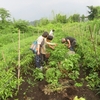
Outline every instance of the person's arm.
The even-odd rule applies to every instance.
[[[71,46],[70,40],[68,38],[67,40],[68,44],[68,48],[72,47]]]
[[[52,49],[56,48],[55,47],[51,45],[48,44],[48,47]]]
[[[56,43],[51,43],[46,41],[46,44],[51,45],[57,46],[56,45]]]
[[[37,55],[41,54],[40,53],[40,44],[38,44],[37,49]]]

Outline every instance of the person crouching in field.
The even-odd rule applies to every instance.
[[[68,48],[70,51],[75,51],[76,43],[76,39],[72,37],[65,37],[67,38],[62,38],[62,41],[60,42],[64,43],[65,43],[65,44]]]

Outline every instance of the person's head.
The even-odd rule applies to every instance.
[[[64,43],[66,42],[66,39],[64,38],[62,38],[61,42]]]
[[[52,29],[53,32],[56,30]]]
[[[41,35],[45,38],[50,34],[47,32],[45,32]]]
[[[52,37],[54,36],[48,35],[46,39],[48,40],[46,41],[50,41],[54,38]]]

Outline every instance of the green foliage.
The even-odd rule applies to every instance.
[[[88,82],[90,88],[92,89],[98,87],[100,84],[100,78],[98,77],[98,73],[96,72],[92,73],[90,73],[86,78],[86,79]]]
[[[24,20],[17,20],[19,21],[14,21],[14,27],[18,29],[22,32],[28,32],[28,28],[29,22],[28,22]]]
[[[36,68],[33,72],[33,76],[35,77],[34,80],[38,80],[42,81],[44,79],[44,75],[40,69],[38,68]]]
[[[78,79],[79,75],[79,66],[78,62],[80,58],[79,55],[75,54],[68,56],[68,58],[63,61],[62,62],[62,68],[66,70],[68,74],[69,78],[73,79],[74,80]]]
[[[100,94],[100,83],[96,88],[95,90],[97,91],[97,94]]]
[[[3,8],[0,8],[0,16],[2,23],[3,23],[7,20],[5,19],[10,17],[10,15],[9,11]]]
[[[34,87],[36,83],[34,82],[33,81],[33,76],[32,79],[30,78],[27,79],[28,84],[32,85]],[[30,86],[29,85],[29,87],[30,87]]]
[[[63,68],[69,71],[71,71],[74,67],[73,62],[71,60],[67,59],[66,58],[63,62],[62,60],[62,64]]]
[[[54,49],[52,53],[51,51],[51,55],[49,61],[50,59],[50,63],[51,61],[58,62],[59,62],[63,60],[63,58],[64,60],[67,52],[67,51],[66,47],[63,45],[59,43],[55,49]],[[57,64],[57,63],[56,62],[56,64]]]
[[[20,77],[19,81],[17,78],[15,69],[17,68],[18,64],[18,42],[17,38],[18,40],[18,35],[16,34],[8,34],[7,36],[5,35],[2,35],[2,37],[4,36],[4,39],[3,38],[2,42],[4,41],[4,45],[3,43],[2,47],[0,47],[0,53],[1,51],[0,56],[0,98],[3,98],[3,100],[6,100],[8,96],[9,97],[13,95],[13,90],[15,90],[17,88],[18,82],[20,86],[21,81],[22,83],[22,78]],[[21,66],[20,64],[21,68],[21,74],[23,73],[27,73],[29,68],[28,65],[29,67],[30,62],[32,62],[33,53],[29,50],[31,43],[35,37],[34,38],[32,37],[31,36],[29,40],[29,38],[27,39],[22,38],[20,46],[21,46],[20,52],[21,56],[21,64],[20,62]],[[15,39],[14,42],[11,42],[10,39],[12,36]],[[6,39],[6,38],[9,40],[7,44]],[[0,39],[2,39],[1,37]],[[26,60],[27,59],[29,60]]]
[[[15,75],[14,68],[6,69],[5,69],[1,66],[0,67],[0,98],[3,98],[1,99],[6,100],[7,97],[12,97],[12,92],[15,88],[16,89],[18,82],[17,77]],[[19,83],[19,85],[21,81],[22,81],[20,77]]]
[[[84,22],[85,21],[85,17],[84,13],[81,17],[81,21]]]
[[[47,25],[49,22],[50,21],[46,18],[42,18],[39,23],[39,26]]]
[[[86,99],[82,97],[78,98],[78,96],[75,96],[73,100],[86,100]]]
[[[83,83],[75,83],[76,88],[77,87],[79,87],[83,86]]]
[[[96,33],[98,33],[99,20],[97,23],[97,20],[92,21],[88,22],[87,23],[86,25],[88,25],[86,26],[90,25],[90,31],[88,26],[88,31],[85,31],[87,30],[81,32],[80,40],[78,37],[77,39],[79,39],[78,42],[79,40],[79,44],[78,48],[77,53],[81,55],[81,62],[82,66],[81,64],[83,70],[84,70],[85,73],[86,71],[86,78],[88,82],[90,88],[91,86],[91,89],[95,89],[97,87],[97,83],[98,85],[100,84],[98,80],[99,80],[99,75],[95,73],[98,73],[100,70],[99,65],[100,67],[99,61],[100,63],[100,56],[99,58],[100,53],[99,44],[99,40],[100,36]]]
[[[80,15],[78,14],[74,14],[72,17],[73,22],[79,22],[80,20]]]
[[[97,11],[98,13],[97,18],[99,18],[100,16],[100,6],[96,6]]]
[[[46,70],[46,75],[45,73],[46,80],[47,82],[52,84],[56,86],[57,84],[58,86],[58,80],[61,76],[62,75],[59,69],[55,68],[48,68],[50,69]]]
[[[91,20],[92,20],[97,17],[98,12],[96,7],[90,6],[86,6],[88,7],[90,11],[88,11],[89,14],[88,19]]]
[[[0,30],[1,28],[0,32],[1,36],[3,34],[14,33],[18,32],[18,29],[15,29],[13,23],[10,21],[5,21],[4,23],[0,22]]]
[[[34,55],[29,49],[31,44],[44,30],[49,31],[53,28],[56,30],[54,34],[55,36],[53,40],[51,41],[57,43],[57,45],[53,51],[50,49],[48,49],[48,52],[50,52],[51,56],[50,55],[48,66],[46,66],[48,70],[44,70],[44,74],[41,70],[33,68],[34,72],[32,75],[35,79],[36,80],[42,80],[46,79],[46,81],[50,84],[54,84],[52,85],[57,86],[59,83],[58,79],[68,77],[75,81],[77,83],[74,85],[79,86],[81,86],[81,82],[79,83],[78,84],[77,80],[79,77],[80,73],[79,73],[81,69],[85,72],[86,72],[86,74],[84,73],[89,86],[91,86],[91,89],[97,88],[98,87],[98,94],[100,90],[99,84],[100,85],[99,75],[98,73],[100,70],[99,65],[100,67],[100,47],[99,49],[100,44],[99,27],[99,20],[93,20],[95,21],[91,21],[83,23],[72,23],[63,24],[59,23],[53,24],[51,23],[42,27],[35,27],[29,26],[31,31],[31,33],[25,33],[20,35],[21,38],[20,43],[20,56],[21,76],[24,72],[24,74],[28,74],[29,73],[28,71],[30,68],[30,66],[34,66]],[[18,81],[16,77],[15,71],[15,67],[16,69],[18,65],[18,33],[7,33],[6,35],[2,34],[0,40],[0,66],[1,69],[0,70],[1,71],[0,76],[1,77],[0,84],[1,84],[3,88],[3,83],[8,81],[10,85],[2,90],[1,94],[2,98],[6,98],[12,94],[14,88],[15,90]],[[75,54],[68,55],[70,54],[66,53],[69,51],[67,47],[65,45],[61,44],[61,38],[65,37],[68,36],[72,36],[76,38],[78,45],[77,49]],[[12,78],[11,83],[9,81],[10,79],[11,78]],[[90,25],[91,29],[89,31],[89,27]],[[8,93],[6,94],[5,95],[5,90]],[[3,74],[6,72],[7,70],[7,74]],[[13,30],[13,26],[9,28],[12,28]],[[63,72],[64,70],[65,72],[65,73]],[[3,77],[4,75],[5,79]],[[17,29],[16,27],[15,30]],[[81,63],[81,68],[80,66]],[[94,26],[95,24],[95,28]]]
[[[66,23],[67,19],[66,21],[66,15],[56,14],[56,16],[55,18],[56,22],[57,22],[60,23],[58,22],[62,23]]]
[[[70,16],[67,20],[69,23],[76,22],[80,22],[80,14],[74,14]]]

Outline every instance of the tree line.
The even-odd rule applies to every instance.
[[[11,15],[9,11],[4,8],[0,8],[0,20],[1,18],[0,23],[0,29],[2,29],[2,32],[1,30],[0,33],[7,33],[4,31],[3,30],[6,30],[7,32],[11,31],[14,32],[18,31],[19,28],[21,31],[22,32],[27,32],[33,29],[29,26],[31,25],[36,26],[46,25],[50,23],[64,23],[62,24],[67,23],[71,22],[69,23],[78,22],[83,22],[89,20],[99,19],[100,17],[100,6],[95,6],[97,7],[91,6],[87,6],[88,10],[89,8],[88,13],[88,14],[86,17],[83,13],[83,15],[78,14],[74,14],[68,17],[66,16],[68,15],[63,15],[59,13],[55,15],[53,19],[52,20],[45,18],[41,18],[41,19],[29,22],[30,21],[23,20],[21,19],[17,20],[13,19],[15,18],[11,19]]]

